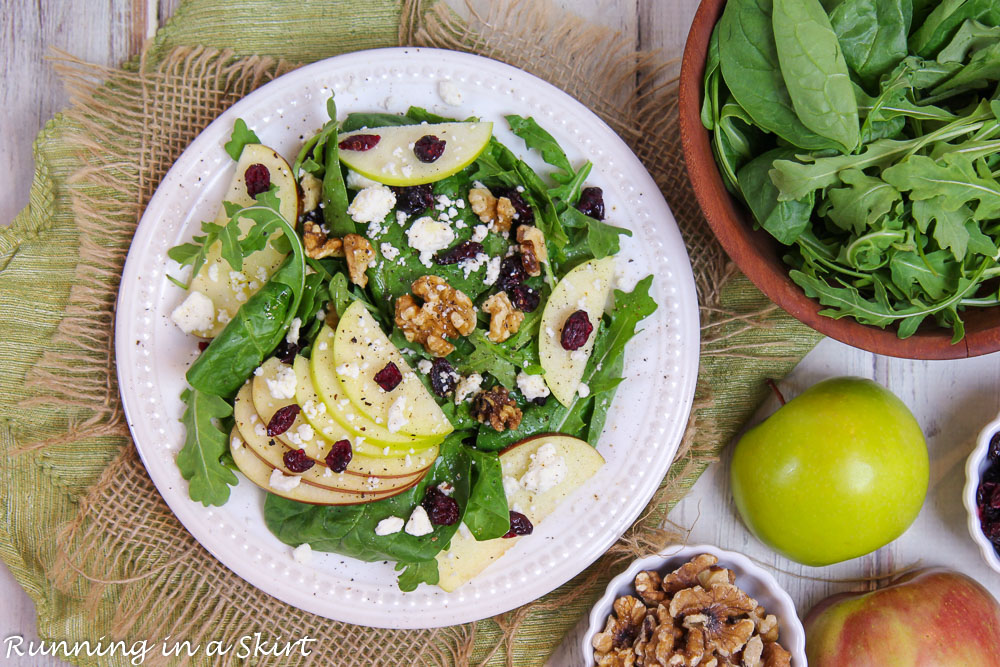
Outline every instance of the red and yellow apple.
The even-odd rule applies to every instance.
[[[918,423],[902,401],[877,383],[862,378],[842,377],[819,382],[786,404],[762,423],[748,431],[736,445],[731,466],[732,491],[736,505],[748,528],[764,543],[790,559],[811,566],[826,565],[861,556],[887,544],[901,535],[917,516],[926,494],[929,470],[926,443]]]
[[[1000,663],[1000,605],[986,589],[967,576],[947,570],[933,569],[904,576],[883,589],[861,594],[839,594],[822,601],[810,611],[805,620],[807,659],[811,667],[994,667]]]

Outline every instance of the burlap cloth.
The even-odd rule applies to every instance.
[[[676,53],[637,53],[605,28],[590,25],[546,3],[495,1],[464,19],[427,1],[353,0],[193,0],[184,4],[140,56],[119,69],[96,68],[66,57],[55,63],[72,95],[72,107],[48,123],[35,144],[36,170],[29,205],[0,236],[0,498],[0,555],[37,605],[39,635],[49,639],[182,640],[229,643],[258,631],[266,638],[316,637],[309,663],[331,665],[541,664],[591,604],[625,558],[660,546],[672,536],[659,528],[670,505],[683,495],[755,408],[765,390],[763,379],[783,377],[819,338],[786,316],[732,269],[704,223],[686,179],[676,122]],[[417,631],[371,629],[320,618],[281,603],[240,580],[193,540],[162,501],[137,457],[124,420],[115,379],[112,330],[119,277],[137,220],[159,181],[183,148],[220,112],[257,87],[296,65],[352,50],[403,44],[435,46],[473,52],[516,65],[557,85],[590,107],[625,139],[660,185],[684,234],[694,267],[701,306],[702,359],[695,413],[678,458],[648,510],[606,557],[569,583],[535,603],[493,619],[446,629]],[[81,664],[126,665],[127,657],[74,659]],[[194,657],[192,664],[237,664],[233,653],[226,659]],[[260,664],[293,664],[289,658],[275,658]]]

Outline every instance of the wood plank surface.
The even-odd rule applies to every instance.
[[[869,556],[826,568],[805,568],[778,556],[751,537],[735,513],[728,486],[727,457],[713,466],[671,514],[670,520],[691,529],[690,542],[709,543],[744,553],[768,567],[794,599],[802,615],[818,600],[833,592],[866,587],[842,581],[884,573],[915,562],[946,565],[974,576],[995,594],[1000,594],[1000,576],[988,569],[968,535],[960,496],[964,480],[964,461],[980,428],[1000,410],[1000,355],[953,362],[919,362],[879,357],[826,339],[802,363],[781,386],[789,397],[813,383],[835,375],[856,375],[874,379],[891,389],[913,410],[927,435],[931,453],[931,491],[917,522],[901,539]],[[113,65],[137,51],[150,28],[162,23],[176,8],[180,0],[39,0],[35,2],[6,2],[0,16],[0,67],[3,73],[0,101],[0,163],[11,183],[0,203],[0,224],[6,224],[25,205],[32,172],[31,141],[47,120],[66,103],[66,97],[45,57],[51,46],[93,62]],[[619,30],[623,38],[642,48],[661,48],[667,56],[679,56],[698,0],[557,0],[560,5]],[[34,605],[5,568],[0,570],[0,657],[5,665],[44,667],[68,664],[48,658],[5,659],[3,639],[14,634],[36,639]],[[568,667],[583,664],[580,625],[548,663],[555,667]],[[776,408],[773,401],[761,408],[760,418]]]

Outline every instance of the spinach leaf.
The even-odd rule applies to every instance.
[[[936,87],[931,91],[933,95],[938,97],[947,92],[959,92],[974,88],[982,88],[994,84],[1000,77],[1000,41],[993,43],[989,46],[975,52],[969,62],[956,72],[953,76]]]
[[[238,161],[244,147],[248,144],[259,144],[260,140],[254,132],[249,129],[245,121],[241,118],[237,118],[234,124],[234,128],[229,141],[224,144],[224,148],[234,161]]]
[[[488,428],[481,429],[476,441],[476,448],[486,451],[497,451],[529,435],[544,432],[556,432],[583,438],[592,437],[591,444],[595,445],[600,432],[587,434],[585,416],[593,408],[595,400],[604,395],[610,404],[614,391],[621,379],[625,346],[634,337],[639,323],[655,311],[657,307],[649,292],[653,276],[648,276],[637,283],[632,292],[614,291],[614,307],[606,315],[596,335],[595,346],[585,370],[582,381],[592,388],[587,398],[576,396],[573,403],[567,407],[550,398],[544,406],[536,406],[525,410],[519,428],[498,433]]]
[[[371,128],[384,127],[419,124],[420,121],[414,119],[406,115],[383,113],[362,113],[354,112],[347,115],[340,129],[341,132],[349,132],[365,128]]]
[[[942,0],[928,16],[922,25],[910,36],[909,47],[912,52],[924,58],[933,57],[955,34],[966,19],[973,19],[990,26],[1000,25],[1000,7],[992,0]]]
[[[912,10],[911,0],[844,0],[830,13],[830,21],[839,41],[847,64],[858,76],[864,85],[870,87],[882,76],[908,55],[907,37],[909,33]]]
[[[801,148],[818,149],[837,147],[835,142],[808,129],[797,116],[779,62],[771,16],[772,8],[771,0],[729,0],[719,23],[720,67],[726,84],[740,106],[745,110],[758,126]]]
[[[397,561],[394,570],[401,573],[398,577],[398,586],[402,592],[411,592],[417,588],[420,583],[426,583],[430,585],[436,585],[440,579],[437,561],[433,559],[415,562]]]
[[[810,130],[837,143],[843,152],[851,153],[860,142],[859,116],[847,66],[839,42],[828,17],[818,0],[774,0],[772,17],[776,51],[786,86],[798,119]]]
[[[485,452],[469,448],[467,452],[471,458],[474,481],[468,502],[462,520],[475,538],[480,541],[501,537],[509,531],[509,510],[502,480],[503,475],[498,455],[490,452]]]
[[[186,427],[186,442],[176,457],[177,464],[183,478],[189,481],[189,498],[206,506],[212,505],[219,506],[223,505],[229,500],[230,488],[238,483],[238,478],[221,460],[229,451],[227,434],[216,427],[212,422],[231,416],[233,407],[222,398],[201,392],[196,389],[186,389],[180,397],[187,404],[181,420]]]
[[[719,26],[717,22],[711,34],[708,49],[708,53],[703,83],[703,100],[701,114],[701,122],[706,129],[712,131],[715,126],[715,120],[718,115],[719,81],[721,76],[720,67],[719,42]]]
[[[355,223],[347,213],[348,201],[345,183],[339,160],[339,148],[336,137],[331,132],[330,139],[326,141],[324,152],[324,175],[322,185],[322,206],[323,218],[332,236],[340,237],[356,232]],[[331,123],[336,124],[335,113],[333,113]]]
[[[775,149],[756,158],[743,167],[738,173],[738,184],[746,202],[758,223],[781,243],[791,245],[810,224],[810,217],[815,204],[812,192],[801,200],[787,201],[779,201],[777,189],[770,179],[769,171],[776,159],[789,157],[792,151],[785,149]]]

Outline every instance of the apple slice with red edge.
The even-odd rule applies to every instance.
[[[359,174],[377,182],[394,186],[410,186],[439,181],[460,171],[473,162],[487,146],[492,135],[492,122],[474,121],[367,128],[341,134],[337,137],[341,147],[339,153],[340,161]],[[372,147],[372,137],[379,137]]]
[[[524,439],[501,451],[499,456],[504,476],[520,480],[529,469],[542,448],[551,445],[554,450],[554,457],[561,457],[564,469],[561,481],[539,492],[522,487],[508,499],[508,507],[524,514],[535,527],[598,471],[605,462],[604,458],[585,441],[561,434],[544,434]],[[517,537],[477,541],[466,529],[461,529],[453,537],[448,550],[440,552],[436,557],[439,570],[439,586],[450,593],[474,577],[499,558],[518,541]]]

